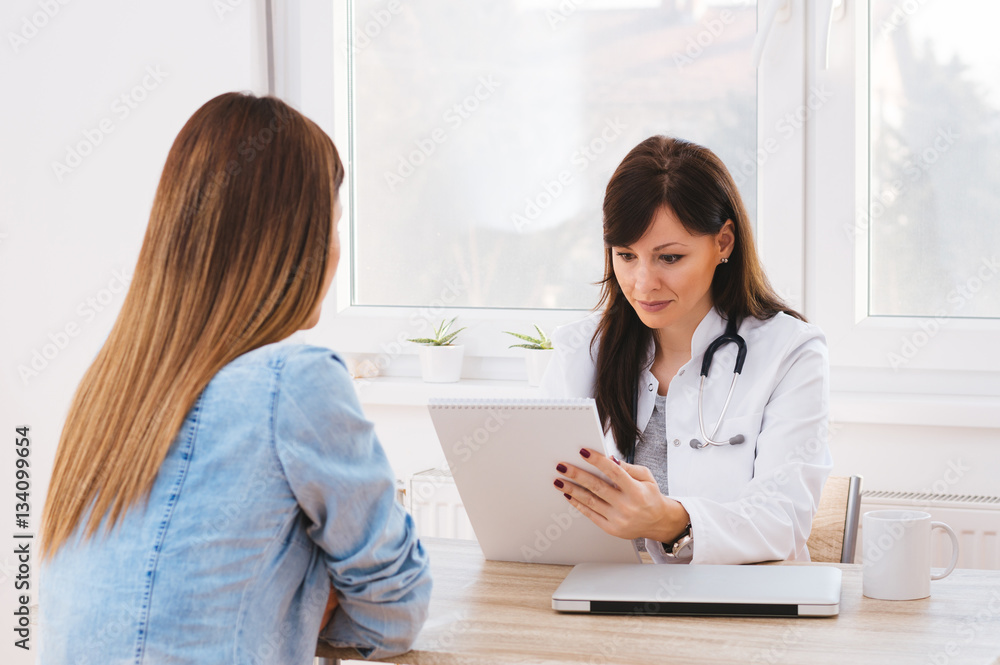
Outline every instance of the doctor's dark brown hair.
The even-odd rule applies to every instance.
[[[785,305],[770,286],[756,252],[749,219],[735,183],[721,160],[707,148],[683,140],[662,136],[653,136],[640,143],[627,154],[610,179],[603,203],[605,256],[605,272],[598,309],[605,308],[592,342],[598,344],[594,394],[605,432],[611,431],[622,454],[629,457],[633,454],[636,440],[641,434],[634,419],[633,408],[637,395],[639,374],[648,365],[647,351],[653,339],[653,331],[644,325],[622,292],[613,270],[612,247],[628,246],[639,240],[650,226],[657,211],[665,206],[673,211],[689,233],[696,235],[717,234],[728,219],[733,221],[735,244],[728,263],[717,266],[710,290],[715,309],[725,318],[735,318],[738,322],[748,317],[768,320],[780,311],[804,320],[802,316]]]
[[[205,103],[183,126],[167,156],[130,287],[112,330],[74,395],[60,440],[42,522],[42,557],[51,557],[86,519],[85,538],[92,537],[107,513],[107,530],[148,495],[172,442],[201,391],[221,368],[248,351],[281,340],[306,325],[322,297],[334,230],[335,205],[345,171],[333,142],[317,125],[278,99],[227,92]]]

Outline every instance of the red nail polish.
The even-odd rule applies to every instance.
[[[621,463],[620,462],[615,456],[612,456],[611,458],[614,462],[620,466]]]
[[[590,457],[590,453],[589,451],[585,449],[581,449],[580,452],[581,456],[585,458],[589,458]]]
[[[567,500],[571,499],[571,496],[569,494],[565,493],[564,492],[564,496]]]
[[[563,488],[564,484],[561,480],[557,479],[554,481],[554,485],[558,488]]]
[[[566,473],[568,469],[565,465],[560,463],[561,464],[557,464],[556,468],[559,473]]]

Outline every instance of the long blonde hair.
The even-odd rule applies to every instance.
[[[237,356],[284,338],[305,325],[322,297],[338,191],[345,171],[333,142],[317,125],[278,99],[227,92],[205,103],[184,125],[169,151],[130,288],[110,335],[75,392],[60,441],[42,521],[42,558],[51,556],[65,543],[89,511],[84,537],[90,538],[108,513],[108,529],[150,492],[161,465],[190,408],[215,374]]]

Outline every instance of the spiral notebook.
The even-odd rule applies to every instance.
[[[484,556],[489,560],[563,564],[594,563],[638,563],[640,559],[631,541],[608,535],[572,506],[552,484],[559,475],[555,468],[560,461],[592,470],[579,454],[581,448],[606,450],[594,399],[550,400],[479,400],[431,399],[428,409],[443,451]]]

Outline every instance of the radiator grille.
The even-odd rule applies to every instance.
[[[434,468],[413,474],[410,480],[409,497],[409,506],[420,537],[475,539],[475,535],[450,471],[446,469]]]
[[[1000,496],[941,494],[916,492],[886,491],[862,491],[863,500],[872,501],[894,500],[910,503],[917,502],[938,505],[968,504],[970,506],[995,506],[1000,507]]]
[[[873,510],[904,508],[929,512],[934,520],[947,523],[958,535],[960,543],[959,568],[1000,569],[1000,496],[944,494],[878,490],[867,490],[862,493],[861,513]],[[408,504],[421,537],[432,537],[476,539],[470,524],[451,474],[447,469],[430,469],[413,475],[409,481]],[[932,545],[932,565],[942,568],[950,559],[950,541],[942,532],[934,531]],[[861,563],[863,535],[859,533],[855,561]]]

